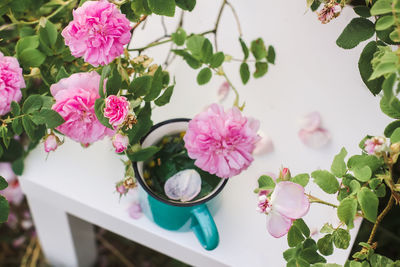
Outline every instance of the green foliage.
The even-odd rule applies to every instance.
[[[148,1],[148,5],[151,11],[156,14],[161,15],[163,15],[173,17],[175,14],[175,4],[176,6],[175,0],[146,0]],[[183,2],[187,2],[185,1],[180,1]]]
[[[333,245],[333,238],[332,234],[328,234],[318,240],[317,244],[319,252],[323,255],[327,256],[332,254],[334,250]]]
[[[335,176],[329,172],[325,170],[317,170],[313,172],[312,171],[311,175],[314,179],[314,182],[323,190],[328,194],[332,194],[336,193],[339,189],[339,183]]]
[[[242,62],[244,63],[241,63],[240,68],[240,76],[243,83],[244,84],[246,84],[249,80],[250,76],[250,72],[248,64],[246,62]]]
[[[341,34],[338,38],[336,42],[337,45],[345,49],[351,49],[357,46],[361,42],[367,40],[372,37],[375,31],[374,28],[374,24],[370,20],[363,18],[354,18],[345,28]]]
[[[308,175],[310,174],[305,173],[303,174],[299,174],[291,178],[291,181],[295,183],[299,184],[304,187],[308,184],[310,176]]]
[[[132,162],[143,161],[145,161],[150,158],[160,150],[160,148],[156,146],[149,146],[138,151],[130,154],[130,153],[127,154],[129,158]]]
[[[146,95],[150,90],[152,83],[153,77],[148,75],[144,75],[133,80],[130,85],[129,88],[129,92],[134,94],[135,97],[138,97]]]
[[[350,229],[354,227],[354,219],[357,212],[357,199],[353,197],[346,197],[341,201],[339,206],[337,209],[337,214],[339,219],[347,225]]]
[[[371,80],[369,80],[373,71],[372,65],[371,62],[374,56],[374,53],[378,50],[376,41],[371,41],[366,45],[361,54],[358,62],[358,66],[361,77],[363,81],[368,88],[371,92],[371,93],[375,95],[379,93],[381,91],[382,87],[381,88],[384,78],[382,77],[377,79]]]
[[[209,82],[212,76],[212,73],[210,69],[208,68],[204,68],[198,73],[197,78],[197,82],[199,85],[203,85]]]
[[[339,228],[333,232],[333,240],[336,247],[342,249],[346,249],[349,247],[350,243],[351,235],[350,237],[349,231]]]
[[[193,10],[196,4],[196,0],[175,0],[177,6],[184,10],[191,11]]]
[[[157,106],[161,106],[165,105],[169,103],[173,92],[174,86],[174,85],[170,86],[169,86],[160,97],[157,98],[154,102]]]
[[[342,148],[340,152],[334,158],[333,162],[331,166],[331,172],[337,177],[342,177],[346,174],[347,170],[346,164],[344,160],[347,154],[347,152],[345,148]]]
[[[258,189],[257,187],[254,191],[255,193],[259,193],[262,190],[270,190],[275,188],[275,183],[273,179],[270,176],[266,175],[262,175],[258,180]]]
[[[0,195],[0,223],[3,223],[7,221],[8,220],[8,216],[10,208],[8,203],[5,197],[4,197]]]
[[[8,186],[8,184],[4,177],[0,176],[0,190],[3,190],[7,188]]]
[[[171,37],[173,41],[176,45],[180,46],[184,45],[184,44],[186,40],[187,35],[184,29],[180,27],[181,28],[178,28],[176,32],[171,35]]]
[[[374,192],[369,189],[365,187],[364,187],[358,192],[357,196],[358,202],[365,217],[367,219],[372,222],[375,222],[377,216],[378,208],[379,201],[377,196]]]
[[[375,2],[370,11],[371,15],[375,16],[380,15],[382,15],[393,12],[392,11],[392,1],[390,0],[379,0]]]
[[[244,55],[244,60],[247,60],[249,56],[249,50],[246,44],[241,37],[240,39],[239,37],[239,41]]]

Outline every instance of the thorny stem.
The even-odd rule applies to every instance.
[[[1,31],[9,27],[10,27],[21,24],[26,25],[32,25],[36,24],[40,22],[40,19],[36,19],[38,20],[30,21],[17,21],[10,24],[4,25],[0,27],[0,31]],[[65,7],[72,3],[78,1],[76,0],[70,0],[66,2],[65,2],[51,14],[45,17],[47,19],[49,19],[53,17],[63,10]],[[15,19],[12,14],[9,14],[10,19],[15,20]]]
[[[387,205],[383,211],[381,212],[377,218],[372,230],[369,238],[367,243],[370,244],[372,244],[372,242],[376,233],[378,227],[380,223],[388,212],[389,212],[391,208],[392,208],[395,201],[394,197],[392,195]]]

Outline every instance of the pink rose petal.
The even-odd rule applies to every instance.
[[[321,125],[321,117],[319,112],[315,111],[304,116],[299,120],[300,128],[307,131],[313,131],[318,129]]]
[[[297,219],[303,216],[308,212],[310,204],[307,197],[304,194],[304,189],[301,185],[288,181],[284,181],[277,184],[271,196],[271,202],[273,210],[291,219]]]
[[[278,238],[284,236],[289,230],[292,224],[292,220],[284,216],[277,212],[272,210],[268,215],[267,218],[267,229],[268,231],[273,237]]]
[[[128,209],[129,216],[134,219],[139,219],[142,215],[143,214],[142,211],[140,204],[136,202],[135,202],[131,204]]]
[[[320,148],[324,146],[330,142],[331,136],[328,130],[322,128],[318,128],[317,130],[311,131],[304,130],[304,129],[300,130],[298,134],[301,141],[307,146],[316,149]]]
[[[221,102],[226,99],[226,98],[228,95],[230,90],[230,86],[228,82],[226,81],[222,83],[219,88],[218,93],[218,101]]]
[[[272,140],[269,136],[261,134],[260,133],[261,138],[255,145],[255,147],[253,151],[253,155],[262,155],[267,154],[273,152],[274,148],[274,146]]]

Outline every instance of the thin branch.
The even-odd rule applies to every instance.
[[[384,210],[380,213],[376,220],[376,221],[372,230],[369,238],[367,242],[368,244],[372,244],[372,242],[376,233],[377,230],[380,223],[388,212],[389,212],[391,208],[392,208],[395,201],[395,200],[392,194],[387,205]]]
[[[165,18],[163,15],[161,18],[161,23],[164,31],[164,35],[168,35],[168,31],[165,23]]]
[[[316,197],[311,195],[312,194],[304,194],[310,199],[308,200],[312,203],[317,203],[322,204],[336,208],[338,208],[338,206],[334,204],[327,202]]]
[[[218,31],[219,25],[222,15],[222,13],[227,2],[228,1],[224,0],[223,1],[219,10],[215,24],[214,31],[214,37],[215,49],[218,51],[217,33]]]
[[[237,24],[238,30],[240,36],[241,38],[243,34],[242,33],[242,29],[241,27],[239,18],[237,13],[234,7],[230,2],[226,2],[226,4],[230,7],[235,18]]]

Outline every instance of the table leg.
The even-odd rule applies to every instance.
[[[97,253],[96,252],[95,235],[91,224],[78,218],[68,214],[64,210],[52,205],[50,200],[45,201],[41,199],[31,196],[27,196],[28,201],[42,249],[49,263],[53,266],[62,266],[75,267],[92,266],[95,262]]]

